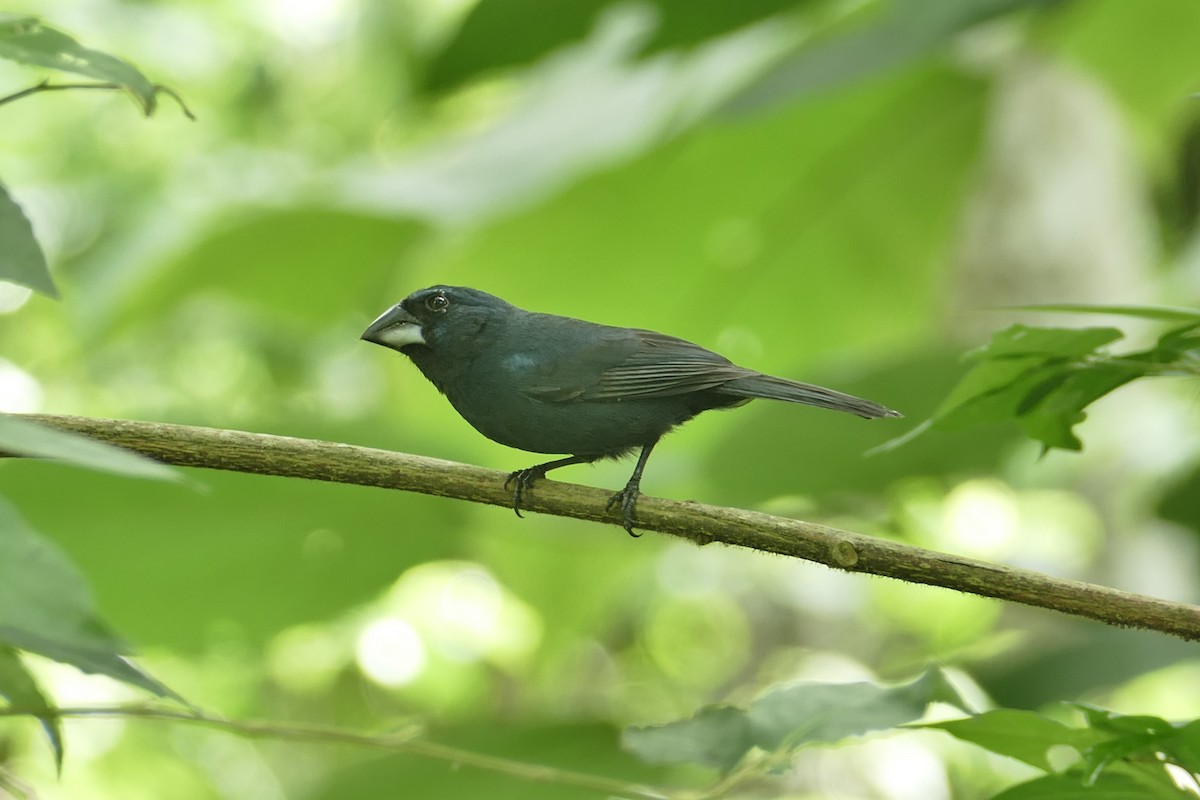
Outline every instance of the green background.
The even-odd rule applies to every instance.
[[[929,417],[965,370],[958,356],[1015,318],[998,308],[1033,302],[1147,302],[1194,306],[1200,286],[1192,241],[1197,189],[1190,163],[1200,66],[1200,5],[1188,2],[766,2],[326,1],[312,4],[52,0],[19,6],[179,91],[199,118],[190,123],[166,97],[150,121],[114,92],[52,92],[0,107],[0,178],[31,219],[63,299],[15,291],[0,319],[0,397],[6,409],[179,422],[349,442],[512,470],[538,461],[478,436],[403,357],[357,340],[368,321],[411,291],[436,283],[475,286],[530,309],[677,334],[760,370],[871,397],[907,415],[877,422],[769,402],[699,418],[661,443],[645,474],[644,493],[763,510],[1184,601],[1197,600],[1197,395],[1194,381],[1160,378],[1105,399],[1081,428],[1085,452],[1044,456],[1012,426],[933,433],[875,457],[863,454]],[[333,723],[380,731],[420,718],[437,742],[635,781],[704,787],[713,772],[645,765],[618,747],[621,728],[685,718],[706,702],[743,702],[780,680],[908,679],[931,660],[952,666],[981,696],[1018,709],[1084,699],[1132,713],[1200,717],[1196,648],[1167,638],[732,549],[625,536],[621,529],[379,490],[198,470],[183,484],[138,481],[47,463],[0,463],[0,491],[35,529],[60,545],[90,581],[103,617],[138,649],[140,665],[197,706],[229,716]],[[34,723],[0,724],[0,762],[49,798],[588,797],[597,795],[408,758],[340,748],[262,743],[151,722],[70,722],[61,781]],[[984,797],[1028,774],[925,731],[824,753],[802,762],[766,796],[900,798],[886,765],[916,758],[925,797]],[[424,666],[391,687],[370,674],[362,653],[372,625],[392,619],[416,633]],[[136,700],[136,691],[38,660],[34,671],[62,705]],[[561,471],[556,478],[618,489],[632,465],[609,463]],[[0,63],[4,92],[35,84],[43,72]]]

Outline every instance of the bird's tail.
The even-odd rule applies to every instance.
[[[822,387],[763,374],[735,379],[720,385],[721,393],[747,398],[766,398],[815,406],[854,414],[866,418],[901,417],[900,413],[868,400]]]

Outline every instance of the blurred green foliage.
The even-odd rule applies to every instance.
[[[55,29],[36,17],[20,17],[5,14],[0,19],[0,58],[29,65],[74,73],[112,84],[129,92],[140,104],[147,115],[153,114],[156,104],[156,87],[138,70],[120,58],[84,47],[63,32]]]
[[[1083,444],[1072,429],[1086,419],[1085,408],[1120,387],[1141,377],[1167,375],[1200,376],[1200,314],[1159,308],[1097,307],[1050,307],[1056,310],[1106,312],[1138,317],[1163,318],[1185,322],[1161,335],[1149,351],[1112,353],[1105,348],[1124,335],[1116,328],[1061,329],[1015,325],[994,335],[989,344],[967,355],[973,365],[927,422],[883,447],[896,447],[927,430],[1015,420],[1029,437],[1041,443],[1044,449],[1082,450]]]
[[[1161,767],[1168,765],[1179,767],[1194,778],[1199,728],[1195,722],[1177,725],[1153,716],[1126,716],[1088,706],[1078,706],[1078,719],[1067,725],[1055,718],[1030,712],[999,709],[963,719],[928,725],[1013,758],[1052,774],[1014,787],[997,796],[1009,800],[1023,798],[1083,796],[1145,798],[1190,796],[1176,775]],[[1056,775],[1064,762],[1070,766]]]
[[[0,106],[0,274],[26,288],[0,285],[0,408],[167,420],[353,442],[510,469],[529,459],[478,437],[404,360],[358,343],[364,324],[397,299],[433,282],[479,286],[524,307],[682,335],[752,367],[863,394],[906,412],[907,421],[875,423],[763,402],[694,421],[662,444],[642,486],[647,492],[817,519],[882,536],[1176,599],[1196,601],[1200,429],[1194,376],[1141,380],[1088,406],[1083,392],[1031,433],[1083,452],[1039,454],[1011,421],[1022,397],[971,427],[938,429],[870,458],[863,453],[946,411],[961,380],[996,389],[958,354],[1035,326],[1065,330],[1026,367],[1118,368],[1107,342],[1124,335],[1132,353],[1194,358],[1194,331],[1172,335],[1128,317],[1025,316],[995,309],[1035,303],[1194,306],[1200,291],[1186,166],[1200,64],[1198,4],[993,0],[749,3],[324,0],[307,4],[42,0],[14,8],[180,91],[198,120],[165,112],[145,121],[113,92],[41,92]],[[0,545],[24,536],[68,560],[46,597],[67,586],[139,649],[138,666],[196,705],[223,715],[388,730],[419,718],[432,741],[626,781],[701,790],[723,780],[703,765],[644,763],[620,748],[622,729],[668,730],[705,708],[745,709],[784,686],[862,685],[884,693],[937,659],[980,715],[942,727],[1015,761],[999,762],[939,731],[873,735],[827,748],[793,738],[805,714],[785,715],[770,753],[727,796],[957,797],[1148,796],[1132,777],[1145,751],[1185,745],[1178,760],[1194,772],[1188,725],[1124,730],[1116,711],[1139,720],[1200,718],[1193,646],[921,587],[869,579],[757,554],[624,536],[616,529],[414,496],[229,473],[189,473],[186,483],[142,481],[54,462],[0,463],[0,491],[14,507]],[[264,741],[131,720],[12,721],[0,724],[0,793],[27,782],[40,797],[284,798],[597,796],[591,792],[390,754]],[[143,699],[137,689],[2,649],[0,678],[13,705],[97,705]],[[1088,787],[1078,765],[1049,758],[1055,743],[1085,750],[1094,740],[1126,743]],[[1129,252],[1128,229],[1148,231],[1147,261],[1101,270],[1087,252]],[[0,95],[63,76],[0,61]],[[561,476],[616,488],[629,467],[608,463]],[[1066,699],[1115,709],[1070,719],[1036,708]],[[1119,193],[1138,220],[1104,218],[1100,197]],[[1038,372],[1043,403],[1073,379]],[[68,756],[59,782],[43,737],[63,748]],[[1058,167],[1075,158],[1088,167],[1073,180]],[[860,730],[897,725],[884,714]]]
[[[931,669],[915,680],[901,686],[883,687],[870,683],[798,684],[776,687],[755,699],[749,707],[711,706],[700,709],[692,718],[659,726],[627,729],[623,738],[626,747],[649,762],[679,762],[700,764],[728,772],[755,750],[786,756],[787,752],[813,742],[834,743],[875,730],[890,728],[919,719],[934,701],[965,708],[965,702],[937,669]]]

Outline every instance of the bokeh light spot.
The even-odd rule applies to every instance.
[[[397,618],[383,618],[368,624],[359,635],[356,648],[357,664],[370,679],[383,686],[394,687],[407,685],[419,677],[426,664],[426,648],[418,632],[407,621]]]

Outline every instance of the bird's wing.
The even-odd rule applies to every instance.
[[[557,363],[527,390],[530,395],[545,401],[564,402],[579,400],[613,400],[671,396],[710,389],[731,380],[759,374],[737,366],[720,355],[681,339],[649,331],[630,329],[610,329],[611,333],[592,342]]]

